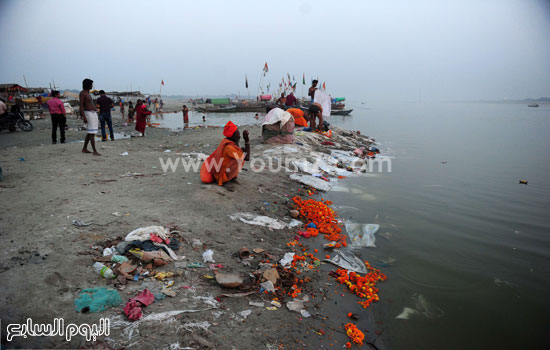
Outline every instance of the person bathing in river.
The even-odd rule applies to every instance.
[[[232,192],[235,190],[234,185],[238,183],[237,178],[243,166],[244,161],[249,161],[250,155],[249,133],[247,129],[243,131],[243,136],[245,143],[244,150],[239,147],[240,133],[236,125],[230,121],[224,126],[223,134],[225,137],[214,152],[203,162],[200,172],[201,181],[204,183],[212,183],[214,182]]]
[[[188,128],[189,126],[189,110],[187,106],[185,105],[183,105],[182,109],[184,125],[184,128]]]

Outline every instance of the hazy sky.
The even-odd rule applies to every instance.
[[[190,95],[235,93],[248,94],[243,84],[247,74],[252,97],[256,95],[262,67],[267,60],[270,70],[267,77],[274,87],[288,71],[299,82],[297,92],[301,96],[301,77],[305,72],[307,85],[314,76],[325,82],[330,95],[370,101],[394,99],[416,101],[421,93],[423,100],[490,99],[550,96],[550,1],[523,0],[383,1],[104,1],[0,0],[0,32],[3,38],[0,58],[0,75],[2,82],[22,83],[25,74],[29,86],[47,86],[52,81],[62,88],[80,88],[82,79],[88,76],[94,80],[96,88],[110,90],[139,89],[143,92],[158,92],[161,80],[165,81],[162,94],[183,94]]]

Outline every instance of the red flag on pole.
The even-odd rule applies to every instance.
[[[323,90],[326,90],[326,86],[324,81],[322,86]]]
[[[263,71],[267,73],[269,71],[267,61],[264,66]]]
[[[161,85],[165,86],[163,85],[165,85],[163,79],[161,82]]]

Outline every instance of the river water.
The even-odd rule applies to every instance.
[[[324,198],[333,200],[341,217],[352,222],[381,224],[376,236],[376,248],[364,248],[359,254],[387,274],[388,280],[379,284],[381,301],[369,307],[377,323],[385,349],[427,349],[550,348],[550,308],[550,104],[533,109],[521,104],[401,103],[377,105],[348,102],[348,107],[355,108],[351,116],[330,116],[331,123],[372,136],[379,142],[382,153],[394,156],[391,170],[360,177],[350,177],[340,183],[347,190],[326,194]],[[207,125],[223,125],[229,118],[238,124],[254,124],[253,114],[211,114],[207,116]],[[160,124],[175,129],[182,126],[181,114],[166,115]],[[192,115],[190,121],[200,124],[202,115]],[[528,180],[528,185],[519,184],[519,180]]]
[[[348,178],[345,185],[355,190],[347,192],[332,192],[325,197],[347,206],[338,212],[354,222],[377,223],[382,226],[376,235],[376,248],[366,248],[361,255],[381,267],[389,279],[379,285],[381,301],[370,308],[384,326],[384,344],[391,349],[500,349],[518,348],[529,349],[550,347],[550,195],[550,105],[533,108],[518,104],[407,103],[375,106],[352,103],[354,110],[352,117],[331,117],[332,123],[376,137],[383,152],[394,155],[391,172],[382,172],[376,176]],[[408,319],[395,319],[406,307],[416,310]],[[528,181],[528,185],[519,184],[519,179]]]

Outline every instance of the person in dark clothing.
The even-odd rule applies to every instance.
[[[101,124],[102,141],[106,141],[107,139],[105,128],[105,123],[107,123],[109,129],[110,135],[111,140],[114,140],[114,134],[112,124],[111,110],[114,106],[112,99],[105,95],[104,90],[100,90],[100,96],[96,102],[99,107],[100,112],[99,116],[100,126]]]

